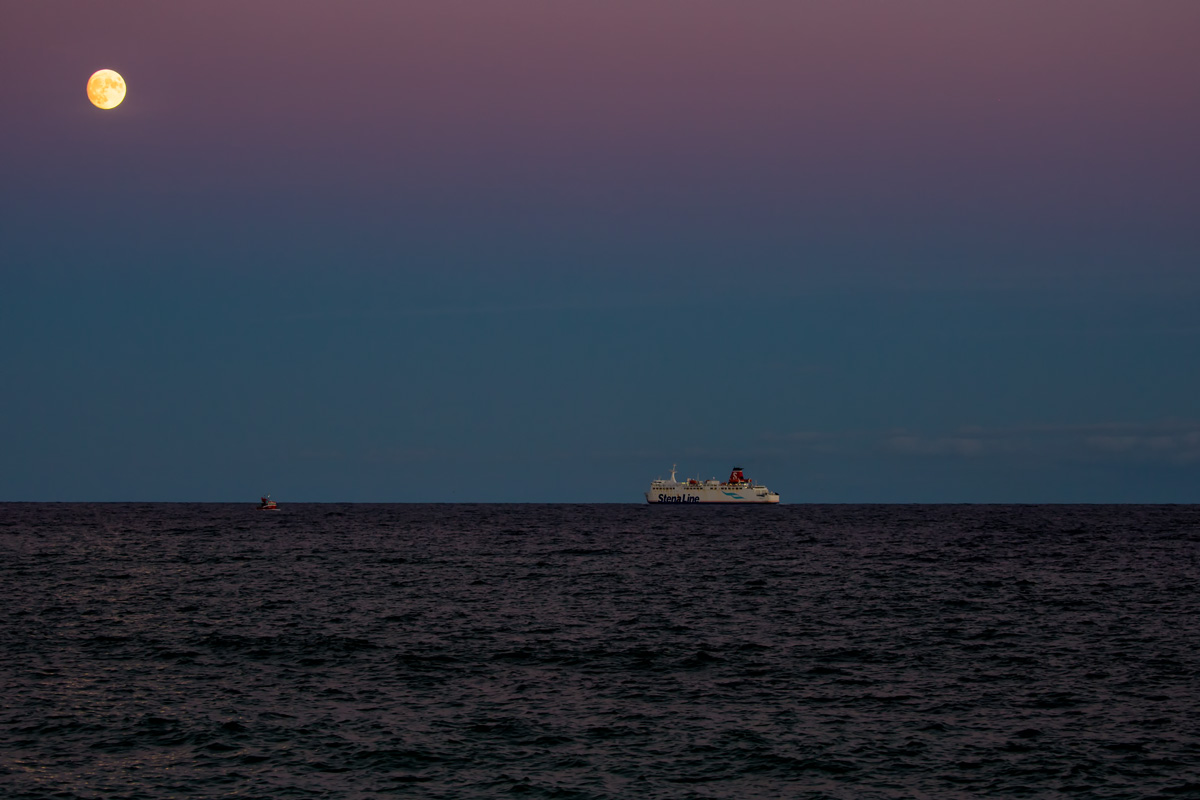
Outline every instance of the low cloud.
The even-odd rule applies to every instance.
[[[1084,437],[1084,444],[1097,452],[1153,460],[1164,459],[1180,463],[1191,463],[1200,462],[1200,425],[1194,427],[1167,431],[1149,430],[1121,432],[1108,432]]]
[[[881,452],[914,457],[942,457],[972,460],[1023,457],[1063,461],[1132,461],[1187,464],[1200,462],[1200,422],[1185,420],[1170,420],[1154,423],[1108,423],[1084,425],[1030,425],[999,427],[963,426],[950,431],[936,432],[901,430],[886,431],[802,432],[764,437],[774,443],[802,451],[853,454]]]
[[[960,429],[953,434],[938,436],[908,435],[890,436],[885,445],[893,452],[934,455],[954,455],[968,458],[1003,455],[1031,455],[1059,459],[1110,459],[1189,463],[1200,461],[1200,423],[1191,421],[1166,421],[1154,423],[1114,423],[1058,426],[1046,425],[1020,426],[993,429],[974,427]]]
[[[959,436],[937,437],[926,437],[911,435],[896,435],[886,439],[884,443],[887,448],[896,452],[919,455],[953,455],[969,457],[979,456],[995,450],[995,443],[975,437]]]

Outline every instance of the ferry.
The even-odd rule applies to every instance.
[[[256,508],[259,510],[278,510],[276,501],[272,500],[269,495],[261,497],[261,504]]]
[[[652,482],[650,490],[646,492],[646,499],[649,504],[670,503],[780,503],[780,495],[744,476],[743,468],[734,466],[727,481],[721,482],[715,478],[703,481],[694,478],[681,483],[676,480],[676,466],[672,465],[670,480],[657,479]]]

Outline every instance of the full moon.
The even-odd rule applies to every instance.
[[[87,94],[90,101],[100,109],[112,109],[119,105],[124,99],[126,92],[126,84],[121,75],[111,69],[102,69],[92,74],[87,83]]]

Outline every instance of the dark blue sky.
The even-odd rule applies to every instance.
[[[846,3],[495,4],[465,1],[353,7],[269,2],[188,7],[80,3],[15,5],[0,32],[0,61],[11,76],[0,149],[0,450],[0,500],[283,500],[638,501],[647,482],[677,462],[685,475],[722,476],[735,461],[793,502],[952,501],[1200,501],[1200,322],[1200,150],[1200,58],[1194,46],[1200,7],[1190,2],[898,6]],[[93,109],[83,92],[88,75],[105,66],[124,74],[130,94],[116,110]]]

